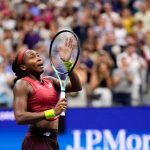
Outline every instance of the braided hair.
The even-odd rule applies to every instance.
[[[18,80],[28,75],[27,72],[21,69],[20,65],[24,63],[23,60],[23,56],[25,52],[25,50],[20,52],[16,55],[16,56],[12,64],[12,69],[16,76],[15,80],[14,78],[14,83]],[[19,57],[22,56],[20,61],[18,64]]]

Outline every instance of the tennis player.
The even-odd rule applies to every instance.
[[[32,50],[21,50],[17,55],[12,65],[12,69],[14,73],[15,73],[17,77],[15,81],[14,90],[13,88],[14,96],[14,112],[17,124],[29,124],[29,129],[26,135],[22,144],[22,150],[59,150],[59,146],[57,141],[58,131],[58,123],[59,115],[67,109],[67,103],[65,98],[59,100],[60,85],[59,82],[56,78],[50,76],[46,77],[40,77],[43,72],[43,63],[39,55],[36,51]],[[74,69],[70,75],[70,81],[67,85],[66,92],[73,92],[81,90],[81,86],[80,81],[77,74],[76,74]],[[70,63],[69,60],[70,54],[68,53],[60,53],[63,61]],[[66,52],[71,52],[71,47],[69,43],[62,48],[66,48]],[[65,63],[66,70],[71,66]]]

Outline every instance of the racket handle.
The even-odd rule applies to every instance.
[[[65,116],[65,112],[63,112],[59,115],[61,116]]]
[[[65,92],[61,92],[60,95],[60,99],[66,98],[65,97]],[[65,112],[63,112],[59,115],[64,116],[65,116]]]
[[[61,92],[60,95],[60,99],[66,98],[65,97],[65,92]]]

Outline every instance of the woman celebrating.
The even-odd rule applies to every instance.
[[[50,76],[46,77],[40,77],[43,72],[43,63],[37,52],[33,50],[21,50],[17,55],[12,65],[12,68],[17,77],[15,81],[14,90],[13,88],[14,96],[14,111],[17,124],[29,124],[29,129],[26,135],[22,145],[22,150],[60,150],[57,142],[58,128],[58,123],[59,115],[64,111],[66,111],[67,107],[67,103],[65,98],[59,100],[59,95],[56,93],[60,92],[60,86],[59,81],[55,78]],[[67,85],[66,92],[75,92],[81,90],[81,86],[80,81],[74,70],[70,75],[70,81]],[[72,47],[72,43],[71,40],[67,40],[64,46],[60,47],[63,49],[65,48],[69,55],[61,53],[61,48],[60,51],[60,56],[64,62],[69,61]]]

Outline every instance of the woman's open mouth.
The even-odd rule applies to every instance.
[[[39,63],[37,66],[41,69],[45,68],[44,67],[43,63]]]

